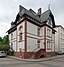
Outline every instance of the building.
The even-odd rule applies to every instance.
[[[46,11],[43,13],[42,14],[41,8],[38,9],[38,13],[35,12],[31,9],[27,10],[27,9],[20,5],[19,8],[19,12],[16,17],[15,21],[11,23],[11,27],[8,31],[10,43],[11,49],[12,47],[15,52],[15,54],[14,52],[15,56],[25,58],[35,58],[48,57],[53,56],[55,53],[55,32],[54,27],[55,29],[55,24],[54,17],[50,9]]]
[[[59,52],[64,53],[64,28],[60,25],[56,25],[55,31],[56,29],[57,32],[55,34],[55,51],[61,53]]]

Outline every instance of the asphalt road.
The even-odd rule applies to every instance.
[[[14,59],[8,58],[0,58],[0,67],[64,67],[64,57],[60,58],[59,58],[46,61],[40,62],[31,62],[19,61]]]

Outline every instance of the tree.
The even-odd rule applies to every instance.
[[[0,44],[4,43],[3,42],[3,40],[0,36]]]
[[[3,44],[5,44],[9,45],[9,36],[7,35],[3,37]]]
[[[0,50],[3,51],[8,51],[10,49],[9,42],[9,36],[7,35],[2,38],[0,36]]]
[[[2,38],[0,36],[0,51],[4,51],[9,55],[14,55],[14,50],[10,48],[9,43],[9,36],[7,35]]]

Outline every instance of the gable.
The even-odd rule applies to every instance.
[[[46,24],[52,27],[53,29],[55,26],[54,16],[50,13],[49,16],[46,21]]]

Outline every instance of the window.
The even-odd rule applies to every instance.
[[[38,38],[37,43],[39,49],[40,47],[40,40]]]
[[[40,27],[38,27],[37,31],[37,35],[40,36]],[[40,40],[38,38],[37,43],[38,48],[40,48]]]
[[[51,46],[50,41],[47,41],[47,49],[50,50],[51,48]]]
[[[37,31],[37,35],[40,36],[40,28],[38,27]]]
[[[22,41],[22,33],[23,32],[19,33],[19,41]]]
[[[11,33],[11,41],[13,38],[13,33]]]
[[[47,36],[51,36],[50,32],[51,34],[51,32],[48,28],[47,31]]]
[[[22,34],[23,26],[21,24],[19,27],[19,42],[23,41],[22,40]]]

